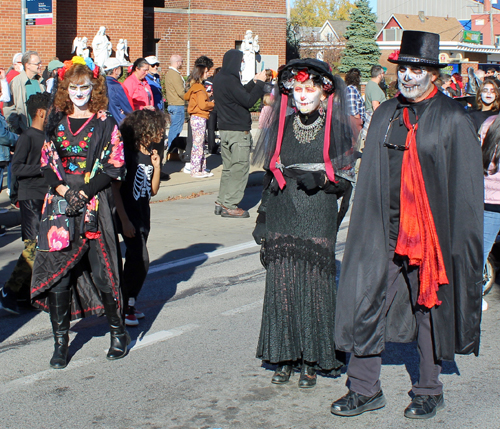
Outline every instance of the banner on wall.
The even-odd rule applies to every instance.
[[[26,25],[51,25],[53,20],[52,0],[26,0],[26,7],[27,11],[26,18]]]

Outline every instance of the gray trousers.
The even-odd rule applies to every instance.
[[[250,155],[252,144],[252,137],[250,131],[238,131],[220,130],[221,144],[221,153],[223,165],[218,198],[217,202],[227,208],[232,209],[236,209],[243,198],[248,179],[250,166]]]
[[[413,305],[417,329],[417,346],[419,357],[419,379],[412,387],[413,394],[423,395],[433,395],[442,394],[443,386],[439,379],[441,371],[441,362],[434,359],[434,354],[430,314],[428,310],[412,303],[407,305]],[[363,356],[351,355],[347,371],[348,379],[346,384],[350,390],[365,396],[373,396],[381,389],[380,376],[382,360],[381,355]],[[414,295],[418,290],[418,269],[407,270],[405,265],[396,264],[393,260],[395,242],[391,242],[391,256],[389,263],[387,299],[389,306],[395,295],[398,283],[402,279],[398,276],[403,276],[404,280]]]

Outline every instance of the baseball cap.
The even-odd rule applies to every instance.
[[[12,64],[16,64],[17,62],[21,62],[22,57],[23,53],[16,53],[13,57]]]
[[[114,58],[108,58],[105,63],[104,66],[104,71],[109,71],[123,65],[117,58],[113,57]]]
[[[145,60],[151,65],[158,64],[160,63],[157,57],[152,55],[150,56],[145,57]]]
[[[64,67],[64,65],[61,61],[57,60],[53,60],[49,62],[48,67],[48,72],[50,73],[55,70],[60,68]]]

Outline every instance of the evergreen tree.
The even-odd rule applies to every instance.
[[[355,2],[355,7],[350,14],[350,23],[344,35],[346,39],[346,46],[339,70],[344,73],[348,72],[351,68],[355,67],[359,69],[365,79],[369,79],[371,66],[378,65],[381,53],[375,40],[377,32],[375,24],[377,18],[376,14],[372,13],[368,0],[359,0]]]

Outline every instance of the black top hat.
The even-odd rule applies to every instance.
[[[422,66],[428,66],[441,68],[447,66],[447,64],[441,64],[439,60],[439,44],[440,38],[439,34],[419,31],[410,31],[408,30],[403,32],[400,51],[397,59],[388,59],[389,62],[399,64],[410,64]]]
[[[307,73],[312,74],[311,79],[322,85],[325,92],[330,93],[335,91],[334,78],[330,66],[325,62],[317,59],[309,58],[297,59],[291,60],[278,71],[278,85],[282,93],[289,93],[291,89],[290,85],[297,73],[303,70],[307,70]]]

